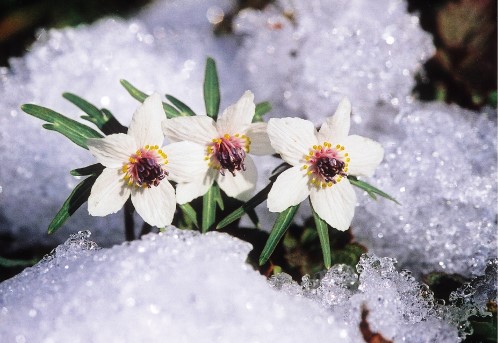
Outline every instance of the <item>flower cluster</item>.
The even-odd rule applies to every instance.
[[[349,175],[371,176],[383,157],[383,149],[379,144],[366,138],[354,135],[349,136],[351,106],[347,98],[341,102],[334,116],[326,120],[317,132],[311,122],[298,118],[270,119],[269,123],[252,123],[255,112],[254,95],[248,90],[236,103],[228,107],[216,121],[207,116],[187,116],[165,119],[160,96],[155,94],[147,98],[135,113],[127,133],[112,134],[102,138],[92,138],[87,141],[89,150],[105,168],[92,187],[88,202],[89,214],[97,216],[103,216],[118,211],[130,196],[135,209],[147,223],[161,227],[170,224],[174,215],[176,204],[185,204],[206,193],[215,182],[228,196],[243,201],[249,200],[255,189],[257,178],[257,168],[250,155],[265,155],[278,153],[291,167],[279,175],[268,194],[268,209],[273,212],[281,212],[301,202],[309,196],[315,212],[331,226],[339,230],[348,230],[352,219],[357,198],[348,179]],[[172,143],[162,147],[165,136]],[[176,189],[171,185],[170,180],[176,183]]]

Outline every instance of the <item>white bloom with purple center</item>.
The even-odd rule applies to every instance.
[[[164,136],[160,125],[165,116],[159,94],[153,94],[144,101],[134,114],[130,125],[127,134],[113,134],[100,139],[89,139],[87,143],[89,149],[99,163],[106,167],[93,185],[88,201],[88,209],[90,214],[94,216],[104,216],[119,211],[130,196],[137,213],[149,224],[161,227],[168,225],[172,222],[176,206],[175,191],[167,178],[180,182],[191,181],[189,170],[190,162],[184,155],[203,157],[204,151],[194,144],[189,142],[184,142],[172,144],[162,147]]]
[[[281,212],[292,206],[299,204],[309,196],[314,210],[317,214],[331,226],[339,230],[344,231],[348,229],[352,220],[356,203],[356,195],[347,177],[348,175],[361,176],[372,176],[376,168],[382,160],[384,151],[380,144],[367,138],[356,135],[349,136],[351,104],[348,99],[342,99],[334,115],[326,120],[317,132],[312,122],[298,118],[271,118],[268,123],[268,133],[271,144],[277,153],[292,167],[278,176],[268,196],[267,203],[270,212]]]
[[[244,201],[248,200],[254,191],[257,180],[257,172],[256,167],[249,153],[256,155],[265,155],[274,153],[266,133],[267,123],[251,123],[255,113],[254,95],[250,91],[246,91],[238,101],[225,110],[216,122],[211,118],[203,115],[168,119],[163,122],[163,129],[166,136],[173,142],[188,141],[193,142],[202,147],[204,154],[201,159],[191,155],[191,168],[189,172],[195,177],[193,182],[180,182],[177,186],[177,202],[181,204],[186,203],[206,193],[215,181],[228,196]]]

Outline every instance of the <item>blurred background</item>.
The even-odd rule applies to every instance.
[[[476,110],[487,105],[496,107],[497,91],[497,2],[493,0],[407,0],[408,11],[420,13],[420,23],[423,29],[431,33],[437,49],[435,55],[426,62],[423,70],[417,77],[417,84],[413,93],[422,100],[438,100],[457,104],[463,107]],[[128,1],[106,0],[0,0],[0,66],[8,66],[10,57],[21,56],[35,39],[37,30],[41,28],[58,28],[92,22],[104,16],[130,17],[152,0],[132,0]],[[231,19],[237,13],[232,13],[224,17],[223,21],[213,28],[218,34],[229,34],[231,30]],[[269,0],[239,0],[237,11],[247,7],[262,8],[273,1]]]

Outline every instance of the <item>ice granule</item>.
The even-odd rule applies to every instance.
[[[384,161],[369,182],[393,196],[402,204],[398,205],[383,199],[374,201],[366,196],[359,197],[360,205],[357,209],[353,223],[353,232],[358,239],[378,255],[396,257],[403,268],[409,269],[417,275],[434,271],[459,274],[470,277],[483,274],[488,260],[496,258],[496,210],[494,205],[497,201],[496,176],[496,111],[488,109],[479,114],[456,107],[438,103],[415,104],[404,108],[390,124],[386,119],[385,125],[392,130],[378,137],[385,149]]]
[[[386,339],[396,342],[445,342],[452,343],[460,341],[459,334],[457,328],[449,323],[445,317],[442,305],[436,302],[431,291],[426,286],[417,282],[408,271],[397,272],[395,259],[389,258],[380,258],[371,254],[362,256],[357,266],[358,276],[352,268],[344,265],[337,265],[328,270],[324,276],[317,281],[314,287],[309,286],[310,282],[308,278],[301,286],[291,280],[286,280],[285,276],[278,275],[272,280],[280,280],[275,287],[291,295],[297,295],[315,300],[325,308],[336,318],[347,326],[349,333],[355,342],[364,341],[359,330],[363,308],[368,309],[367,321],[371,331],[379,333]]]
[[[238,55],[245,63],[251,84],[257,95],[277,100],[281,117],[296,114],[320,123],[323,117],[332,114],[338,101],[344,96],[353,98],[353,109],[364,109],[372,107],[381,102],[396,107],[412,101],[411,91],[415,84],[414,75],[424,61],[433,54],[434,50],[430,35],[421,29],[417,15],[407,13],[407,4],[404,0],[362,1],[337,0],[331,1],[314,0],[305,2],[295,1],[277,1],[262,11],[246,10],[239,14],[235,23],[235,31],[244,35],[243,46]]]
[[[311,337],[321,342],[330,341],[352,342],[344,326],[317,304],[305,298],[297,298],[277,292],[269,287],[266,279],[244,262],[251,245],[225,234],[216,233],[200,234],[168,227],[164,233],[147,235],[140,240],[107,249],[95,249],[94,243],[89,242],[84,233],[74,237],[56,250],[53,258],[45,260],[15,277],[0,284],[0,337],[2,341],[79,342],[137,342],[141,341],[202,342],[267,342],[272,341],[301,342]]]

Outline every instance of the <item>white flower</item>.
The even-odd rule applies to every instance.
[[[104,216],[119,211],[130,196],[137,213],[149,224],[162,227],[171,223],[176,208],[175,192],[167,177],[177,181],[189,181],[191,176],[188,172],[189,162],[184,158],[185,154],[202,157],[204,152],[194,144],[187,142],[177,143],[162,147],[164,136],[161,127],[161,123],[165,116],[159,94],[153,94],[144,101],[134,114],[127,134],[113,134],[101,139],[89,139],[87,143],[90,151],[100,163],[106,167],[93,185],[88,201],[88,209],[90,214],[94,216]]]
[[[324,122],[318,133],[311,122],[298,118],[270,119],[268,123],[268,133],[272,146],[281,156],[283,160],[293,166],[289,169],[283,172],[276,180],[268,196],[267,203],[270,212],[281,212],[290,207],[298,204],[310,196],[312,206],[316,213],[331,226],[339,230],[344,231],[348,229],[352,220],[356,203],[356,195],[347,177],[348,175],[371,176],[383,157],[383,149],[380,144],[370,139],[355,135],[349,136],[351,104],[348,99],[342,99],[335,114]]]
[[[238,101],[225,110],[216,122],[208,116],[177,117],[163,121],[163,129],[166,136],[173,142],[186,141],[194,142],[204,149],[204,155],[200,160],[195,156],[190,156],[192,163],[192,168],[189,172],[196,176],[194,182],[182,182],[177,185],[177,202],[181,204],[189,202],[193,199],[205,194],[215,180],[221,189],[229,196],[244,201],[250,198],[254,190],[257,179],[257,172],[256,167],[249,153],[257,155],[274,154],[266,131],[267,123],[251,123],[255,113],[254,95],[250,91],[246,91]]]

